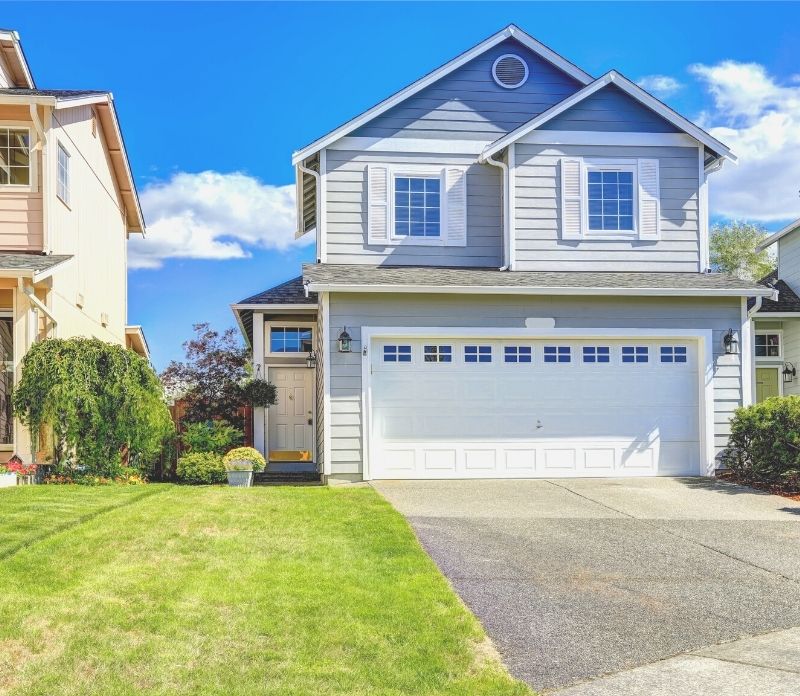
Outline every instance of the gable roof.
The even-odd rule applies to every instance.
[[[591,84],[593,77],[514,25],[511,24],[470,49],[396,93],[293,154],[292,163],[295,165],[393,107],[505,40],[512,38],[560,69],[583,85]]]
[[[306,294],[302,275],[290,280],[257,294],[244,299],[234,305],[236,307],[244,305],[261,305],[280,304],[317,305],[317,297],[315,293],[310,293]]]
[[[0,52],[11,70],[15,85],[19,87],[34,88],[35,83],[22,47],[18,32],[8,29],[0,29]]]
[[[619,72],[612,70],[596,80],[521,126],[486,146],[478,158],[480,163],[562,113],[583,101],[603,88],[613,84],[634,99],[721,156],[735,162],[738,158],[721,142],[623,76]]]
[[[797,219],[782,229],[770,235],[756,247],[756,251],[759,252],[767,248],[785,236],[796,230],[800,230],[800,219]]]

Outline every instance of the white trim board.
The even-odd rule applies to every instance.
[[[563,145],[582,145],[593,146],[602,145],[625,146],[645,146],[698,147],[697,141],[686,133],[611,132],[583,131],[535,130],[519,138],[516,142],[522,144]]]
[[[460,155],[477,156],[492,141],[482,140],[449,140],[439,139],[391,137],[389,138],[346,136],[328,146],[330,150],[366,152],[381,152]]]
[[[512,38],[518,41],[526,47],[569,75],[585,86],[593,81],[592,76],[582,70],[511,23],[503,29],[383,101],[294,153],[292,160],[293,165],[301,161],[385,112],[503,41]]]
[[[780,230],[770,235],[761,243],[756,247],[756,251],[759,252],[769,247],[783,237],[800,228],[800,220],[799,218]]]
[[[714,436],[714,384],[713,332],[709,330],[683,329],[613,329],[603,328],[565,329],[513,328],[509,329],[456,327],[452,328],[406,327],[372,327],[361,327],[362,354],[361,377],[361,403],[363,424],[362,445],[362,475],[364,480],[370,480],[371,438],[370,410],[372,403],[370,357],[373,339],[381,337],[430,338],[528,338],[532,339],[635,338],[656,340],[678,338],[698,341],[698,374],[701,466],[705,469],[705,476],[713,476],[716,468]]]

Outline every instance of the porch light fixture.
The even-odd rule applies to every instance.
[[[306,362],[307,368],[311,369],[315,368],[317,363],[317,359],[316,355],[314,351],[309,351],[306,358]]]
[[[796,369],[792,362],[785,362],[782,372],[783,377],[783,381],[786,385],[792,383],[796,375]]]
[[[350,353],[352,348],[352,339],[349,333],[347,332],[346,327],[344,327],[338,338],[338,352],[343,353]]]
[[[737,354],[739,345],[738,344],[738,340],[733,329],[729,329],[724,335],[722,340],[724,349],[726,354]]]

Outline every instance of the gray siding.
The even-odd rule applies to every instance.
[[[698,181],[698,150],[690,147],[584,146],[516,144],[515,223],[516,257],[518,270],[599,271],[649,271],[696,272],[699,268]],[[560,157],[606,157],[655,158],[659,159],[661,210],[661,238],[657,241],[562,240],[560,230]]]
[[[790,285],[795,292],[800,293],[800,230],[792,232],[778,240],[778,277]]]
[[[616,86],[612,84],[601,89],[566,111],[541,126],[539,130],[567,130],[586,131],[671,133],[680,132],[675,126],[628,95]]]
[[[328,263],[353,263],[401,265],[427,265],[483,267],[500,266],[502,262],[502,231],[501,208],[502,181],[500,169],[492,166],[475,164],[475,156],[449,156],[400,155],[396,153],[365,153],[329,150],[327,154],[326,200],[327,208],[326,246]],[[463,247],[416,246],[412,244],[369,245],[367,234],[367,167],[369,163],[392,164],[434,164],[444,166],[448,164],[468,165],[467,178],[467,245]]]
[[[330,302],[331,333],[334,337],[345,325],[356,341],[353,354],[338,353],[332,339],[330,344],[331,410],[331,475],[335,478],[359,478],[362,469],[361,360],[361,326],[495,327],[524,328],[526,319],[533,317],[555,317],[556,328],[680,328],[713,330],[715,414],[715,443],[718,448],[726,446],[730,415],[741,403],[741,380],[740,355],[722,355],[722,335],[731,327],[739,327],[741,320],[741,307],[739,298],[719,298],[704,300],[697,298],[665,298],[543,297],[471,295],[374,295],[332,294]]]
[[[524,123],[580,89],[582,85],[513,39],[508,39],[356,130],[350,135],[369,137],[401,137],[493,140]],[[501,87],[494,82],[491,71],[495,59],[504,53],[517,53],[528,63],[530,77],[523,86],[510,90]]]

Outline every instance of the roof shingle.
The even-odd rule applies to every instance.
[[[765,297],[757,313],[800,313],[800,298],[790,286],[785,281],[777,279],[777,269],[760,280],[759,282],[767,286],[778,290],[778,300],[776,301]],[[752,309],[755,304],[755,299],[753,298],[748,301],[748,308]]]
[[[266,305],[275,304],[317,304],[317,299],[316,293],[309,293],[308,298],[306,295],[302,276],[299,276],[279,285],[242,300],[238,304],[262,304]]]

